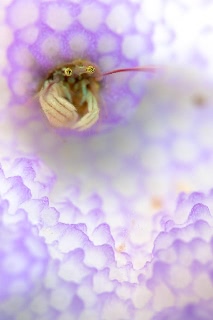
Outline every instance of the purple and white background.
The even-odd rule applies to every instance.
[[[0,320],[143,320],[211,320],[213,312],[213,79],[213,2],[209,0],[69,0],[65,1],[31,0],[1,0],[0,5],[0,164]],[[118,68],[151,65],[161,66],[161,71],[152,76],[141,73],[122,73],[107,76],[100,91],[101,103],[101,117],[98,131],[81,135],[71,132],[69,137],[64,137],[53,130],[42,115],[36,96],[38,88],[48,71],[59,64],[77,58],[86,58],[98,65],[103,72]]]

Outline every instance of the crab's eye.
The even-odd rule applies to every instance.
[[[66,68],[64,68],[63,71],[65,76],[70,77],[72,74],[72,69],[68,67]]]
[[[86,72],[91,74],[95,72],[95,67],[91,65],[90,65],[86,67]]]

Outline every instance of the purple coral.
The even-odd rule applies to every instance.
[[[5,50],[1,60],[1,128],[5,135],[1,139],[1,152],[12,158],[27,152],[29,158],[2,162],[1,180],[3,232],[8,236],[11,250],[1,252],[7,264],[3,265],[2,278],[10,284],[1,293],[9,295],[1,302],[0,309],[4,318],[31,319],[83,320],[88,319],[124,320],[159,319],[209,319],[212,313],[212,193],[181,194],[176,211],[174,208],[179,191],[190,193],[195,190],[209,190],[212,186],[212,82],[200,72],[206,69],[211,75],[212,65],[212,54],[205,44],[210,44],[212,16],[212,2],[200,1],[183,3],[183,1],[118,1],[103,0],[95,1],[59,1],[25,1],[17,0],[3,3],[4,36],[1,40]],[[126,121],[125,126],[118,127],[106,134],[80,138],[60,139],[43,121],[37,104],[23,104],[37,89],[38,83],[56,63],[86,55],[105,71],[115,67],[134,66],[152,62],[197,65],[198,72],[187,67],[180,70],[174,69],[161,75],[148,84],[143,74],[119,74],[106,79],[101,94],[106,104],[107,117],[103,119],[102,125],[115,125],[122,120]],[[15,286],[24,299],[4,293],[17,283],[22,283],[27,279],[25,286]],[[39,160],[30,160],[35,153],[56,172],[57,180]],[[10,262],[18,261],[16,274],[11,275]],[[37,268],[33,277],[28,268],[33,264]],[[28,236],[33,244],[29,249],[24,236]],[[33,248],[40,248],[43,255],[37,256]],[[131,120],[129,115],[137,108],[137,114]],[[11,236],[11,228],[15,230],[16,239]],[[51,187],[55,178],[56,182],[53,191]]]
[[[167,319],[175,309],[177,320],[187,314],[193,319],[208,319],[213,296],[212,263],[213,216],[207,206],[212,204],[212,195],[196,194],[181,198],[176,209],[176,217],[183,222],[179,223],[167,218],[163,212],[158,217],[161,221],[161,229],[155,237],[151,236],[156,227],[155,216],[150,219],[150,246],[138,244],[127,231],[122,245],[118,246],[121,238],[121,229],[115,224],[108,224],[109,213],[103,209],[102,201],[93,194],[86,200],[80,199],[81,193],[73,188],[67,191],[68,198],[64,195],[51,208],[47,197],[49,188],[52,183],[53,176],[37,160],[18,159],[12,162],[7,160],[3,162],[2,178],[7,186],[2,194],[1,233],[7,246],[1,246],[1,275],[4,285],[1,290],[1,301],[0,308],[5,316],[27,317],[34,320],[38,316],[47,319],[66,319],[72,314],[75,319],[86,319],[90,316],[96,319],[139,319],[143,316],[149,319]],[[10,190],[17,190],[15,203]],[[128,216],[123,213],[123,220],[128,221]],[[197,303],[201,304],[201,310],[197,312]],[[9,307],[12,303],[16,305],[13,309]],[[142,238],[143,230],[137,236]],[[25,198],[20,190],[25,190]],[[23,177],[14,175],[22,173]],[[12,177],[8,172],[13,172]]]

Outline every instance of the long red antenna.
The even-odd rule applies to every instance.
[[[104,76],[116,73],[130,71],[135,71],[150,72],[155,72],[157,68],[153,66],[148,66],[144,67],[134,67],[130,68],[116,69],[112,71],[108,72],[102,74],[102,76]]]

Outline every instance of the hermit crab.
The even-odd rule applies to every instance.
[[[48,74],[39,91],[39,101],[42,109],[50,124],[56,128],[70,129],[78,131],[83,131],[92,127],[99,119],[100,110],[99,93],[101,82],[105,76],[118,72],[129,71],[143,71],[147,72],[156,70],[154,67],[141,67],[121,69],[114,70],[106,73],[101,73],[100,69],[94,64],[87,60],[74,60],[67,64],[60,65]]]

